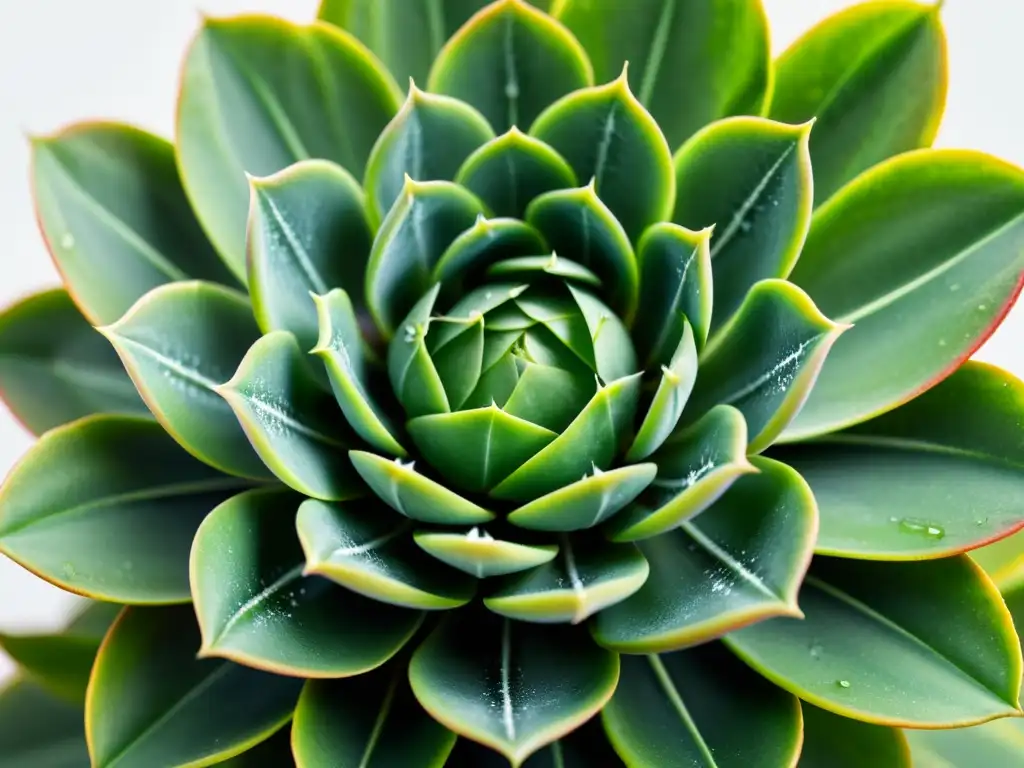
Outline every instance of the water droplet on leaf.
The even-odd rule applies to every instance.
[[[842,688],[846,689],[850,688],[851,684],[848,680],[838,680],[837,685]]]
[[[945,534],[944,528],[938,525],[916,518],[904,518],[899,521],[899,527],[901,531],[905,533],[924,536],[928,538],[938,540],[944,538]]]

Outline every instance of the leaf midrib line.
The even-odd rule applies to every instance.
[[[676,0],[663,0],[661,13],[658,20],[652,40],[638,95],[638,99],[645,107],[649,107],[668,45],[671,34],[671,28],[678,5]]]
[[[684,261],[683,270],[675,289],[673,297],[669,305],[670,309],[669,316],[663,324],[651,348],[652,352],[648,356],[648,364],[661,355],[673,325],[670,321],[677,313],[685,318],[685,313],[678,311],[684,288],[687,284],[687,277],[690,269],[697,256],[700,247],[699,245],[692,250],[688,259]]]
[[[692,737],[706,768],[717,768],[717,764],[709,747],[700,732],[675,684],[660,658],[656,655],[647,655],[647,659],[660,686],[677,714]]]
[[[1000,457],[996,454],[923,440],[904,437],[847,432],[829,435],[809,442],[824,445],[844,445],[878,447],[899,450],[903,452],[917,452],[975,460],[1007,468],[1024,470],[1024,461],[1018,462]]]
[[[285,219],[273,197],[260,189],[260,197],[267,205],[270,213],[289,246],[289,251],[309,285],[315,293],[321,296],[326,294],[329,288],[316,268],[310,255],[298,237],[296,232]]]
[[[511,669],[511,620],[503,617],[502,625],[500,672],[500,692],[502,700],[502,720],[506,736],[510,743],[514,743],[516,738],[513,705],[511,697],[511,685],[510,681]]]
[[[250,598],[237,608],[222,628],[210,642],[203,645],[209,648],[213,648],[245,617],[254,609],[292,582],[302,577],[305,569],[305,563],[300,563],[287,571],[268,586]]]
[[[257,397],[237,390],[222,390],[222,393],[230,397],[235,396],[239,397],[255,409],[278,420],[281,424],[306,437],[329,447],[347,450],[346,444],[321,432],[316,429],[301,422],[294,417],[286,413],[276,406]]]
[[[0,352],[0,361],[15,363],[24,368],[38,369],[42,372],[51,374],[56,378],[76,389],[85,388],[115,396],[135,396],[137,391],[131,381],[121,369],[106,368],[101,365],[80,364],[76,361],[64,360],[58,357],[48,358],[35,358],[20,354],[8,355]]]
[[[148,346],[131,338],[113,332],[121,344],[134,347],[145,354],[168,370],[189,382],[209,391],[211,394],[215,394],[220,384],[194,369],[187,368],[179,362]]]
[[[757,591],[773,600],[783,604],[789,604],[786,599],[772,590],[755,574],[695,526],[694,522],[684,521],[679,526],[682,530],[708,553],[725,565],[736,575]]]
[[[800,343],[797,348],[780,360],[769,370],[758,376],[755,380],[740,388],[731,394],[720,396],[718,404],[731,405],[741,399],[755,392],[765,385],[791,365],[798,365],[807,348],[821,340],[826,334],[820,333]],[[783,401],[789,395],[788,390],[783,396]]]
[[[507,116],[509,125],[517,126],[519,115],[519,101],[520,95],[517,68],[517,60],[515,48],[515,28],[516,22],[514,9],[505,14],[505,24],[503,38],[503,58],[506,80],[504,95],[507,102]]]
[[[411,530],[414,522],[411,520],[400,524],[393,530],[385,534],[376,537],[359,545],[338,547],[332,550],[327,560],[338,558],[347,558],[368,553],[380,548]]]
[[[585,617],[588,601],[586,587],[579,573],[569,536],[563,533],[561,550],[564,557],[566,574],[568,576],[576,604],[577,609],[574,613],[573,623],[577,624]]]
[[[395,673],[387,689],[379,711],[372,728],[359,763],[358,768],[368,768],[376,746],[379,741],[388,717],[392,709],[398,686],[401,679],[401,666]]]

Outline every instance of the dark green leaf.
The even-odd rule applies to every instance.
[[[587,289],[566,284],[568,290],[583,316],[593,349],[594,369],[601,381],[608,383],[638,372],[638,365],[628,332],[622,320]]]
[[[149,290],[165,283],[193,278],[217,281],[234,286],[238,284],[205,237],[187,200],[175,161],[173,144],[131,126],[100,122],[78,124],[55,135],[32,140],[32,177],[37,216],[55,264],[77,306],[94,325],[113,322]]]
[[[717,119],[738,114],[759,114],[771,91],[771,69],[768,22],[760,0],[630,0],[554,0],[551,12],[577,36],[590,55],[598,82],[616,78],[627,61],[630,66],[630,81],[640,101],[652,114],[672,147],[678,146],[701,127]]]
[[[980,153],[954,150],[931,150],[901,155],[862,176],[816,213],[804,251],[790,279],[809,292],[822,311],[837,321],[856,325],[836,343],[804,408],[785,435],[788,440],[822,434],[869,419],[908,400],[949,375],[991,335],[1017,297],[1024,282],[1024,171]]]
[[[216,393],[217,387],[228,381],[260,333],[244,296],[210,283],[191,281],[158,287],[139,300],[127,314],[112,325],[99,329],[113,344],[141,395],[166,431],[195,457],[229,474],[262,479],[272,476],[250,443],[228,403]]]
[[[1009,613],[995,587],[966,555],[918,563],[882,563],[818,557],[800,592],[799,603],[804,619],[783,618],[766,621],[728,635],[724,641],[748,663],[772,681],[813,704],[837,714],[882,725],[913,727],[960,727],[1018,714],[1018,698],[1021,681],[1021,652]]]
[[[602,612],[595,621],[594,636],[602,645],[624,653],[664,652],[692,646],[773,616],[801,616],[796,597],[811,557],[817,528],[817,514],[811,490],[795,471],[777,462],[755,456],[753,460],[758,473],[739,478],[716,503],[695,519],[681,523],[678,529],[641,542],[640,547],[651,567],[651,575],[637,595]]]
[[[797,768],[862,768],[866,766],[885,766],[889,768],[911,768],[911,756],[906,737],[897,729],[865,723],[836,715],[803,702],[804,742]],[[979,764],[995,767],[995,763],[983,762]]]
[[[120,613],[122,605],[114,603],[87,600],[82,602],[85,606],[75,613],[68,623],[64,631],[67,634],[93,638],[99,642],[105,636],[110,626]]]
[[[29,431],[38,436],[50,429],[95,413],[149,414],[116,354],[105,339],[92,328],[64,289],[55,289],[33,295],[10,307],[0,315],[0,396],[14,415]]]
[[[796,468],[810,484],[821,511],[821,527],[816,550],[829,555],[888,560],[936,558],[975,548],[1024,527],[1024,443],[1021,439],[1021,424],[1024,417],[1024,383],[1000,369],[970,361],[942,383],[898,409],[846,431],[829,435],[812,442],[782,447],[772,454]]]
[[[999,720],[978,726],[945,730],[908,730],[904,732],[910,747],[915,768],[973,768],[982,766],[994,768],[1014,768],[1020,763],[1024,741],[1024,721],[1018,718]]]
[[[248,279],[255,317],[264,333],[282,329],[294,333],[305,353],[316,343],[318,336],[317,312],[311,294],[322,295],[335,288],[344,288],[360,308],[364,306],[364,274],[372,242],[363,193],[356,181],[348,172],[328,161],[306,160],[264,179],[252,179],[248,242]]]
[[[821,204],[865,169],[899,153],[930,145],[936,134],[946,100],[947,78],[946,43],[939,15],[940,3],[897,2],[861,3],[826,19],[790,46],[778,60],[770,117],[794,124],[818,118],[810,143],[815,183],[815,204]]]
[[[414,534],[415,543],[432,556],[452,567],[479,578],[504,575],[531,569],[549,562],[557,555],[559,547],[554,545],[534,545],[522,544],[494,537],[484,529],[475,527],[466,533],[434,532],[425,531]]]
[[[577,41],[561,24],[522,0],[498,0],[474,17],[453,36],[439,53],[430,71],[429,90],[453,96],[475,106],[497,131],[504,131],[513,126],[526,127],[548,106],[563,96],[593,83],[593,72],[586,53]]]
[[[291,750],[290,728],[282,727],[271,737],[252,748],[226,761],[215,764],[220,768],[295,768],[296,764]]]
[[[549,256],[529,256],[506,259],[495,263],[487,270],[488,277],[500,279],[515,279],[520,278],[530,282],[539,280],[546,276],[566,281],[572,281],[591,288],[600,289],[602,281],[592,271],[578,263],[558,256],[554,252]]]
[[[0,494],[0,550],[35,573],[66,590],[104,600],[139,604],[184,602],[189,599],[188,558],[193,536],[210,509],[250,484],[242,479],[226,476],[188,456],[154,421],[140,418],[108,415],[88,417],[50,432],[37,443],[9,475]]]
[[[438,376],[444,387],[448,403],[453,410],[461,409],[465,402],[475,389],[481,377],[484,351],[484,319],[482,314],[467,320],[451,320],[457,327],[457,335],[441,347],[433,349],[432,357]]]
[[[621,678],[615,694],[602,713],[606,732],[621,757],[632,767],[691,768],[698,766],[721,768],[749,768],[753,766],[794,766],[802,741],[800,704],[794,697],[777,688],[740,663],[719,644],[709,644],[691,650],[659,656],[622,656]]]
[[[415,652],[408,672],[415,697],[434,718],[452,730],[501,752],[515,768],[519,768],[530,755],[576,728],[599,711],[613,694],[619,673],[618,656],[591,644],[584,628],[531,624],[462,610],[443,622]]]
[[[521,768],[622,768],[623,764],[610,745],[599,718],[592,718],[569,734],[534,753]],[[457,743],[445,768],[508,768],[509,763],[505,757],[489,748],[463,737]]]
[[[0,648],[27,678],[46,689],[48,693],[70,702],[79,704],[83,702],[93,662],[102,638],[68,631],[60,634],[0,634]]]
[[[537,118],[529,134],[551,146],[565,158],[580,181],[589,180],[633,243],[637,242],[647,227],[670,217],[675,200],[675,177],[672,170],[671,151],[656,122],[635,97],[629,87],[626,72],[624,68],[621,76],[605,85],[578,91],[557,102]]]
[[[679,150],[675,158],[677,197],[673,221],[692,230],[715,226],[709,249],[714,273],[714,310],[712,331],[722,326],[739,308],[750,288],[762,279],[787,277],[798,259],[809,229],[812,209],[813,183],[808,144],[812,124],[788,125],[758,118],[734,118],[716,123],[699,132]]]
[[[449,413],[450,408],[444,388],[427,348],[426,339],[431,323],[431,314],[441,286],[435,283],[415,304],[403,322],[401,343],[397,342],[389,344],[387,365],[390,383],[404,410],[406,418]]]
[[[306,560],[296,532],[296,511],[302,498],[290,492],[272,489],[243,493],[215,508],[197,533],[190,564],[194,604],[203,638],[201,657],[223,657],[278,674],[311,678],[348,676],[368,671],[387,661],[410,639],[423,619],[423,613],[399,608],[362,597],[319,576],[304,576]]]
[[[156,765],[211,764],[238,754],[268,738],[290,718],[302,685],[299,680],[269,674],[225,661],[199,660],[196,656],[200,640],[191,606],[163,608],[127,608],[113,626],[97,658],[86,702],[86,726],[92,763],[97,768],[152,768]]]
[[[241,279],[245,276],[245,224],[249,200],[246,175],[269,176],[301,160],[316,158],[332,160],[360,179],[373,145],[400,105],[401,91],[365,47],[351,37],[323,23],[300,27],[271,16],[248,15],[222,19],[206,18],[185,59],[177,118],[177,151],[185,186],[200,220],[224,259]]]
[[[89,765],[89,756],[85,739],[82,708],[54,697],[30,682],[16,681],[5,687],[0,693],[0,768],[80,768]]]

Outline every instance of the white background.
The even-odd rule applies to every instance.
[[[315,0],[0,0],[0,234],[0,307],[28,293],[58,283],[37,231],[29,195],[27,134],[47,134],[70,122],[91,118],[112,118],[128,121],[170,137],[180,60],[203,12],[215,16],[246,12],[268,12],[302,22],[315,16]],[[948,0],[942,14],[947,27],[952,75],[945,121],[937,142],[938,146],[980,149],[1024,166],[1024,102],[1020,77],[1024,74],[1024,4],[1018,0]],[[32,577],[8,561],[0,560],[0,631],[26,631],[57,626],[72,603],[69,596]],[[773,47],[778,52],[819,19],[851,4],[852,0],[764,0],[773,26]],[[1024,301],[977,356],[1024,376]],[[0,475],[5,474],[31,441],[0,406]],[[9,664],[0,657],[0,678],[9,672]]]

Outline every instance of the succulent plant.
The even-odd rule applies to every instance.
[[[0,744],[25,765],[81,765],[81,707],[92,765],[121,768],[192,765],[402,766],[909,766],[906,729],[952,729],[1020,715],[1021,650],[1008,609],[993,581],[968,553],[1024,527],[1024,383],[970,358],[1008,312],[1024,282],[1024,172],[976,151],[931,150],[946,95],[945,42],[937,6],[871,1],[823,21],[773,62],[759,0],[402,0],[329,0],[306,27],[259,15],[205,20],[185,59],[174,144],[124,124],[83,123],[32,143],[38,220],[65,287],[28,298],[0,317],[0,389],[13,414],[40,438],[0,489],[0,550],[29,571],[97,602],[59,636],[0,638],[27,676],[0,699]]]

